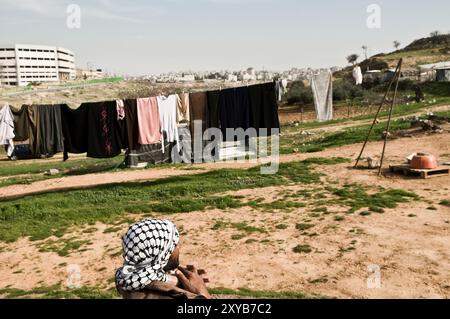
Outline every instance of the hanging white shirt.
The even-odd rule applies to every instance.
[[[180,148],[179,143],[179,138],[177,122],[177,103],[178,99],[176,95],[171,95],[167,97],[161,96],[157,97],[158,107],[160,118],[161,129],[162,137],[162,149],[164,153],[164,133],[165,131],[168,143],[177,142],[178,151]]]
[[[360,66],[356,66],[353,70],[353,76],[355,80],[357,86],[358,85],[362,85],[363,81],[363,75]]]
[[[14,131],[14,118],[11,110],[8,104],[5,104],[0,110],[0,145],[8,145],[7,154],[9,157],[12,156],[14,149],[14,145],[13,140],[15,136]]]

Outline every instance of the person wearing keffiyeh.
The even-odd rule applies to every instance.
[[[180,236],[176,227],[172,222],[165,220],[147,220],[131,225],[122,239],[124,265],[116,271],[116,286],[120,294],[126,299],[145,299],[178,298],[190,299],[201,298],[211,298],[202,278],[194,267],[187,269],[179,266]]]

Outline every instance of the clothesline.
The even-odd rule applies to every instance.
[[[1,123],[0,132],[0,141],[6,141],[4,145],[15,142],[28,142],[30,158],[50,157],[59,152],[64,152],[66,160],[69,153],[79,154],[86,153],[88,157],[99,158],[116,157],[126,148],[128,156],[151,152],[161,157],[161,162],[166,161],[174,146],[180,151],[180,136],[188,137],[195,132],[194,125],[196,121],[201,123],[201,134],[209,128],[219,128],[226,140],[227,129],[243,129],[254,128],[258,130],[263,128],[269,131],[274,128],[279,129],[278,108],[277,100],[279,87],[274,82],[201,92],[172,94],[167,96],[83,103],[77,109],[72,109],[66,104],[38,105],[23,105],[20,110],[11,112],[14,116],[13,140],[3,133],[3,128],[11,134],[11,126]],[[11,110],[9,105],[5,105],[4,110]]]
[[[173,90],[168,93],[163,90],[158,94],[152,96],[167,96],[181,94],[190,94],[202,92],[219,91],[238,88],[243,87],[247,87],[255,85],[260,85],[273,83],[280,82],[288,80],[280,80],[276,81],[249,84],[244,85],[246,86],[239,86],[225,87],[219,86],[219,88],[206,90],[202,89],[188,88],[188,91],[186,92],[184,87],[179,94],[179,90]],[[63,102],[57,103],[51,102],[53,103],[33,103],[29,105],[61,105],[65,104],[67,105],[71,105],[71,103],[67,103]],[[113,99],[117,101],[119,100],[132,99],[147,98],[148,96],[132,98],[127,98],[121,99],[119,98]],[[78,107],[85,103],[95,103],[95,102],[99,103],[104,101],[91,101],[87,102],[81,102]],[[7,102],[4,105],[8,104],[12,109],[18,109],[13,105]],[[285,88],[281,91],[286,92]],[[283,85],[286,86],[286,84]]]

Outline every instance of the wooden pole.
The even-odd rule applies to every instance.
[[[355,165],[354,168],[357,168],[369,140],[371,134],[375,126],[383,106],[386,101],[387,97],[391,90],[393,84],[395,80],[395,75],[394,75],[384,96],[382,100],[378,109],[371,127],[369,131],[360,153],[358,157]],[[396,68],[396,75],[399,70],[401,63],[402,60],[400,60]]]
[[[378,175],[381,176],[382,172],[382,170],[385,154],[388,140],[390,132],[390,128],[392,119],[393,108],[394,108],[397,96],[398,88],[401,74],[402,64],[402,59],[400,59],[398,73],[394,74],[394,78],[396,78],[396,85],[393,98],[390,109],[389,113],[389,117],[387,125],[386,134],[384,142],[383,148]]]

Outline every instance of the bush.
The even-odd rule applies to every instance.
[[[400,80],[398,88],[399,91],[414,91],[418,83],[417,81],[414,81],[410,79],[403,79],[405,80]]]
[[[426,83],[421,84],[422,90],[423,88],[424,93],[429,94],[433,94],[431,95],[446,97],[450,96],[450,82],[424,82]]]
[[[352,99],[360,98],[364,97],[364,91],[361,86],[357,86],[349,81],[343,80],[341,81],[335,81],[333,89],[333,100],[336,101],[344,101],[350,99],[354,100]]]
[[[293,82],[287,93],[287,99],[289,104],[298,104],[305,105],[313,103],[313,95],[311,87],[306,87],[303,82],[299,81],[297,82]]]

